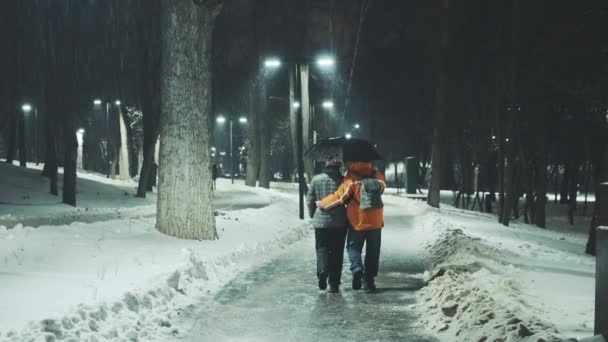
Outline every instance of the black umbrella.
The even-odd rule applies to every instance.
[[[360,161],[369,162],[382,159],[381,158],[374,145],[365,140],[352,138],[339,137],[335,138],[323,139],[308,149],[304,155],[306,158],[318,161],[335,160],[340,160],[345,162],[352,161]]]

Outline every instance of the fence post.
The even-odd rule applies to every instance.
[[[604,338],[608,338],[608,227],[604,226],[599,226],[596,230],[596,282],[595,305],[595,335],[603,334]]]

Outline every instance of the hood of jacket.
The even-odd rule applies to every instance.
[[[331,167],[325,167],[322,172],[324,173],[334,180],[338,181],[336,182],[341,182],[343,178],[339,168]]]
[[[348,176],[354,177],[358,179],[366,177],[371,177],[373,174],[373,168],[372,163],[368,162],[363,162],[357,161],[359,162],[349,162],[347,165],[348,172]]]

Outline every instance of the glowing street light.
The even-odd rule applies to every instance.
[[[217,116],[216,122],[220,124],[224,124],[226,122],[226,118],[223,116],[219,116],[218,118]]]
[[[95,99],[93,102],[95,103],[93,104],[98,106],[102,104],[102,100],[98,99]]]
[[[296,101],[293,103],[293,108],[297,109],[300,108],[300,102]]]
[[[333,57],[327,56],[321,56],[323,57],[319,57],[316,62],[319,67],[322,68],[332,68],[335,64],[335,60]]]
[[[24,113],[28,113],[31,112],[32,108],[32,106],[31,105],[26,103],[22,105],[22,109]]]
[[[240,123],[244,124],[248,122],[248,121],[246,117],[240,117],[239,120]]]
[[[271,69],[275,69],[281,66],[281,61],[277,58],[269,58],[265,60],[264,65],[267,68]]]
[[[120,100],[116,100],[115,103],[118,107],[119,106],[121,105],[121,101]]]
[[[347,139],[351,139],[352,137],[353,136],[349,133],[346,133],[345,138]]]
[[[360,129],[360,125],[358,123],[354,125],[355,130],[356,129]]]
[[[334,105],[333,101],[327,100],[329,101],[325,101],[322,103],[322,107],[326,109],[331,109],[335,106]]]

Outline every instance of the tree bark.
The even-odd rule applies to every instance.
[[[162,233],[180,238],[212,240],[218,238],[216,231],[213,202],[211,146],[212,109],[211,102],[212,70],[211,59],[213,28],[215,20],[221,8],[221,2],[208,0],[193,1],[189,0],[163,0],[161,4],[162,52],[161,77],[161,138],[156,228]]]
[[[356,38],[353,50],[353,56],[350,68],[348,81],[345,96],[344,108],[343,108],[341,117],[340,118],[340,122],[339,129],[343,129],[344,124],[345,120],[345,114],[348,109],[350,98],[350,94],[352,90],[352,85],[354,77],[354,74],[358,56],[361,37],[362,28],[368,13],[372,0],[360,0],[359,20],[358,23]],[[447,5],[444,6],[447,8]],[[448,0],[444,0],[447,2]]]
[[[69,118],[66,118],[64,126],[64,166],[63,183],[62,202],[72,206],[76,206],[76,184],[77,148],[78,146],[75,132]]]
[[[119,106],[118,112],[118,116],[120,131],[120,138],[119,161],[119,178],[122,180],[130,180],[130,162],[129,157],[128,138],[128,134],[126,125],[124,117],[121,109]]]
[[[438,57],[438,83],[435,96],[436,106],[434,114],[433,123],[432,149],[431,166],[431,182],[427,202],[431,207],[439,208],[441,184],[441,175],[443,148],[444,120],[445,118],[447,94],[447,66],[449,42],[449,24],[448,26],[450,0],[444,0],[442,7],[442,18],[441,22],[443,26],[440,38],[440,45]]]
[[[299,142],[297,138],[298,137],[297,128],[297,115],[298,111],[295,107],[296,98],[295,95],[295,91],[296,73],[297,71],[295,67],[291,67],[289,70],[289,99],[290,127],[292,143],[293,159],[293,165],[297,166],[298,162],[298,158],[297,154]]]
[[[301,107],[303,130],[303,148],[306,152],[311,145],[311,137],[310,133],[311,129],[311,110],[309,92],[309,85],[310,69],[308,65],[301,65],[300,68],[301,101]],[[305,158],[304,165],[307,179],[309,182],[314,173],[314,161]]]
[[[253,83],[250,88],[249,99],[250,116],[248,121],[249,125],[247,133],[248,138],[247,141],[248,145],[247,152],[247,166],[245,184],[251,187],[256,187],[258,177],[260,170],[260,138],[258,133],[259,121],[259,116],[254,105],[254,94],[256,85]]]
[[[257,106],[259,118],[258,120],[260,123],[259,127],[260,145],[260,161],[259,182],[259,186],[263,188],[270,188],[270,182],[272,177],[271,164],[271,144],[272,136],[270,124],[271,125],[270,116],[268,112],[268,91],[266,82],[260,82],[258,91],[259,95]]]
[[[27,158],[26,137],[25,130],[26,132],[25,125],[25,120],[24,113],[19,113],[17,119],[18,117],[18,143],[19,157],[20,167],[26,167]]]

